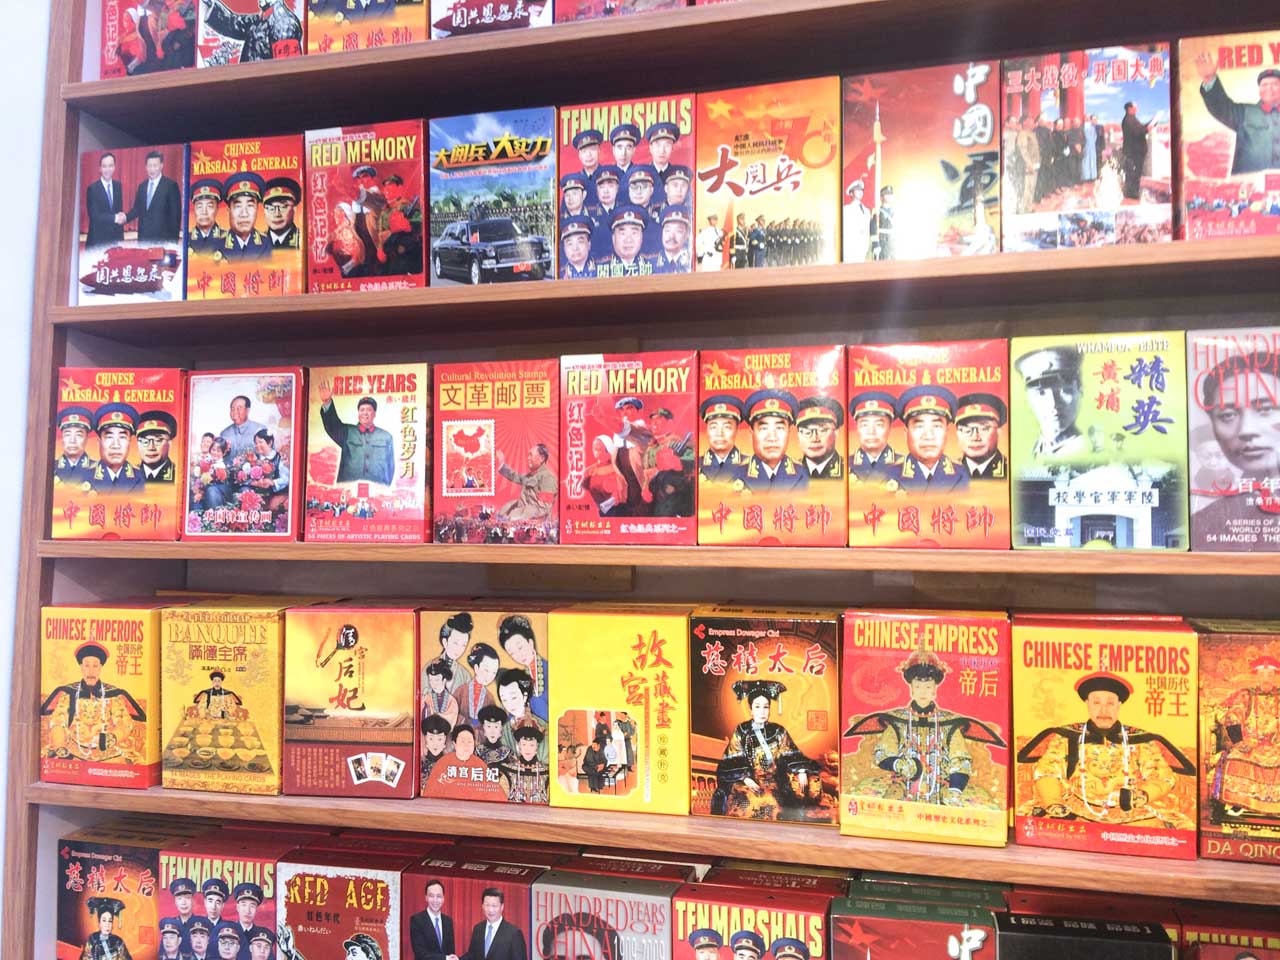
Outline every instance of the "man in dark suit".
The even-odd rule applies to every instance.
[[[114,153],[103,153],[99,163],[99,178],[88,186],[86,192],[86,204],[89,220],[86,242],[87,249],[123,241],[123,226],[118,217],[124,207],[120,186],[114,179],[115,165]]]
[[[425,886],[427,909],[411,915],[409,922],[413,960],[456,960],[453,920],[442,913],[445,897],[443,883],[437,879],[430,879]]]
[[[124,217],[123,223],[137,222],[137,237],[140,242],[152,242],[156,243],[177,242],[181,231],[182,205],[180,189],[174,180],[164,175],[164,159],[161,151],[153,150],[146,155],[145,162],[147,177],[137,188],[133,204]]]
[[[473,928],[469,948],[460,960],[527,960],[528,950],[523,933],[514,925],[504,920],[505,897],[499,888],[486,888],[482,894],[482,909],[485,919]]]

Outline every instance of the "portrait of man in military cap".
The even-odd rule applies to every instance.
[[[797,417],[797,433],[802,453],[802,468],[807,471],[811,481],[830,480],[845,481],[844,459],[836,448],[844,418],[843,407],[839,401],[823,395],[816,395],[800,401]]]
[[[98,462],[89,456],[86,450],[86,443],[89,433],[93,428],[93,414],[88,408],[81,406],[68,406],[57,413],[56,426],[61,442],[61,452],[54,464],[54,482],[77,487],[90,481]]]
[[[736,931],[730,938],[730,947],[734,960],[761,960],[765,953],[766,945],[762,937],[753,931]]]
[[[969,473],[949,458],[945,452],[950,425],[955,417],[956,398],[949,390],[936,386],[919,385],[904,391],[898,399],[898,413],[906,428],[907,452],[898,464],[890,470],[886,483],[910,492],[935,493],[962,491],[968,489]]]
[[[40,708],[40,717],[45,718],[48,756],[99,762],[118,760],[137,762],[143,754],[146,712],[127,690],[107,683],[102,678],[102,671],[109,658],[107,647],[94,641],[88,641],[78,646],[74,654],[82,676],[76,682],[59,685],[44,700]]]
[[[673,164],[667,168],[666,172],[662,177],[663,193],[666,204],[689,205],[689,196],[692,180],[692,173],[689,167],[679,164]]]
[[[217,213],[223,201],[223,183],[215,178],[201,178],[191,184],[190,217],[188,236],[188,254],[193,257],[212,253],[225,241],[226,233],[216,222]]]
[[[600,155],[600,148],[604,139],[603,135],[599,130],[587,129],[578,132],[572,139],[572,143],[577,152],[580,165],[583,173],[590,179],[596,179]]]
[[[265,182],[263,190],[263,208],[268,238],[273,248],[299,249],[301,245],[301,234],[295,222],[296,208],[301,199],[301,185],[291,177],[277,177]]]
[[[668,205],[662,211],[659,217],[661,248],[654,262],[654,274],[682,273],[689,273],[692,268],[689,246],[692,216],[688,208],[682,205]]]
[[[688,937],[688,941],[694,952],[694,960],[721,960],[720,951],[724,944],[723,938],[716,930],[709,928],[699,928],[692,931]]]
[[[165,411],[151,410],[140,413],[136,437],[139,450],[144,484],[173,484],[176,479],[176,469],[170,454],[172,441],[177,431],[177,422],[175,417]]]
[[[96,896],[88,898],[87,907],[90,914],[97,922],[99,930],[88,938],[82,948],[81,960],[132,960],[132,956],[123,939],[114,932],[115,923],[125,909],[125,905],[120,899],[104,896]]]
[[[849,472],[861,482],[886,478],[889,468],[899,465],[901,457],[889,444],[890,429],[897,415],[896,408],[897,400],[891,394],[881,391],[866,391],[851,397],[849,408],[854,430],[857,434],[858,448],[851,453],[849,463]]]
[[[853,786],[853,795],[953,806],[1002,809],[1005,797],[994,797],[975,780],[974,745],[1007,746],[1000,732],[977,719],[942,708],[938,702],[939,690],[950,671],[948,664],[922,644],[898,668],[908,689],[909,699],[905,706],[879,711],[855,719],[843,737],[876,737],[871,759],[876,770]]]
[[[796,938],[785,937],[775,939],[770,946],[770,952],[774,960],[810,960],[811,953],[808,947],[803,941]]]
[[[623,123],[615,126],[610,133],[610,141],[615,163],[625,176],[631,168],[635,151],[640,138],[640,129],[635,123]]]
[[[676,143],[681,138],[678,124],[668,121],[660,121],[649,126],[644,134],[649,146],[651,164],[659,178],[664,184],[671,169],[671,155]]]
[[[747,464],[744,476],[745,486],[752,491],[800,491],[808,488],[808,475],[786,452],[794,425],[798,404],[793,395],[787,391],[768,388],[750,394],[745,403],[746,418],[751,431],[753,454]]]
[[[215,929],[214,936],[217,952],[218,960],[239,960],[244,938],[235,923],[231,921],[219,921],[214,924]]]
[[[140,493],[145,487],[141,469],[128,460],[139,418],[136,409],[127,403],[116,402],[100,405],[95,417],[94,428],[98,438],[100,460],[92,471],[89,481],[92,490],[103,495],[119,495]]]
[[[274,947],[274,935],[271,930],[256,923],[256,917],[264,897],[264,892],[259,884],[252,882],[242,882],[233,887],[232,896],[236,905],[236,921],[242,936],[242,945],[240,953],[240,960],[267,960],[266,956],[259,956],[261,949],[255,953],[253,947],[255,939],[261,942],[265,934],[269,947]]]
[[[256,227],[257,214],[262,202],[265,183],[262,177],[250,171],[232,175],[225,183],[223,191],[229,214],[229,229],[219,251],[224,259],[231,260],[264,259],[270,257],[271,244]]]
[[[632,203],[618,206],[610,220],[609,227],[611,238],[612,252],[609,258],[597,264],[597,276],[623,276],[646,275],[652,273],[653,265],[643,254],[646,241],[652,221],[647,210]]]
[[[591,218],[585,215],[562,216],[560,232],[562,260],[561,269],[561,279],[570,280],[596,277],[596,270],[593,258],[593,236],[595,231],[595,225]],[[605,255],[603,248],[600,255]]]
[[[587,199],[589,180],[583,173],[574,172],[562,175],[560,179],[560,194],[561,198],[560,213],[562,217],[588,216],[587,205]]]
[[[1131,683],[1121,676],[1105,669],[1080,677],[1073,686],[1087,714],[1087,720],[1047,727],[1031,738],[1017,754],[1017,762],[1034,765],[1034,798],[1018,808],[1018,815],[1113,824],[1195,830],[1194,821],[1175,808],[1177,777],[1196,777],[1196,765],[1164,736],[1122,723],[1121,709],[1134,693]]]
[[[192,960],[210,960],[210,942],[213,932],[213,928],[205,917],[191,917],[189,921],[184,924],[186,932],[186,942]]]
[[[184,928],[176,917],[168,917],[160,919],[159,928],[161,942],[159,956],[159,960],[186,960],[190,956],[182,947]]]
[[[1235,133],[1235,145],[1231,171],[1232,175],[1252,173],[1280,168],[1280,95],[1280,69],[1269,67],[1257,73],[1257,101],[1250,103],[1237,102],[1226,91],[1220,76],[1217,54],[1210,49],[1195,56],[1195,67],[1201,81],[1199,89],[1206,109],[1220,123]]]
[[[972,480],[1008,480],[1009,474],[1007,458],[999,451],[1000,430],[1008,421],[1007,407],[1001,399],[989,393],[971,393],[958,398],[956,412],[956,432],[963,455],[963,465]]]
[[[699,475],[702,482],[717,483],[729,483],[742,480],[745,472],[745,459],[736,444],[737,431],[745,417],[742,402],[730,394],[710,396],[702,401],[699,412],[705,426],[708,448],[701,458],[699,466]]]
[[[1072,459],[1086,454],[1089,448],[1087,440],[1077,424],[1082,393],[1080,356],[1067,347],[1047,347],[1018,357],[1014,362],[1015,369],[1022,378],[1028,404],[1039,426],[1039,435],[1031,454],[1037,459]]]
[[[230,894],[230,889],[227,883],[220,877],[208,877],[201,886],[201,893],[203,897],[206,917],[211,924],[220,925],[224,922],[222,916],[223,907]],[[238,931],[233,923],[227,922],[228,926],[239,936]],[[220,929],[214,933],[220,939],[222,934]]]

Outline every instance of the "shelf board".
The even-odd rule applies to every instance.
[[[1233,902],[1280,903],[1280,871],[1267,865],[1204,860],[1188,862],[1026,847],[985,848],[895,840],[842,837],[831,827],[604,811],[524,806],[515,818],[506,804],[436,800],[382,800],[315,797],[258,797],[209,792],[166,791],[158,787],[143,791],[33,783],[24,791],[27,804],[180,815],[196,810],[208,817],[287,823],[303,823],[453,834],[498,839],[524,839],[662,849],[685,853],[758,859],[762,856],[779,862],[890,871],[1036,885],[1050,884],[1078,889],[1199,899],[1219,899],[1228,894]]]
[[[268,543],[225,543],[42,540],[36,549],[39,558],[156,559],[179,561],[217,560],[446,563],[450,564],[616,566],[708,568],[777,568],[814,570],[955,572],[1015,575],[1063,574],[1088,576],[1126,574],[1174,576],[1280,576],[1280,553],[1253,554],[1078,550],[1035,550],[1001,551],[965,550],[648,546]]]
[[[474,111],[626,98],[634,95],[722,87],[798,76],[995,56],[1038,49],[1144,40],[1165,37],[1266,26],[1275,20],[1272,0],[1241,0],[1233,4],[1169,4],[1163,0],[1128,0],[1118,9],[1113,0],[1077,0],[1069,18],[1045,18],[1040,4],[1015,0],[743,0],[737,2],[364,50],[199,70],[168,71],[141,76],[61,84],[63,102],[151,143],[282,132],[282,127],[297,129],[434,114],[442,117]]]
[[[58,327],[145,344],[195,344],[225,341],[230,334],[271,332],[279,338],[360,337],[398,333],[436,333],[463,341],[483,331],[499,331],[545,338],[549,329],[587,327],[607,318],[611,326],[633,318],[688,331],[711,319],[786,316],[801,310],[842,314],[888,308],[898,311],[910,306],[993,306],[1004,303],[1058,303],[1110,298],[1164,298],[1228,290],[1234,294],[1277,291],[1276,263],[1280,256],[1280,236],[1001,254],[987,256],[572,281],[529,282],[246,299],[53,307],[49,316]]]

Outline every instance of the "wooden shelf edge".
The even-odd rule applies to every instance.
[[[224,543],[40,540],[36,550],[39,558],[299,561],[357,562],[468,563],[498,565],[545,565],[723,568],[786,568],[811,570],[957,572],[1020,575],[1058,574],[1077,575],[1280,576],[1280,554],[1172,553],[1134,551],[1028,550],[1008,551],[783,547],[504,545],[428,544]]]
[[[1280,903],[1280,872],[1266,865],[1203,860],[1176,861],[1026,847],[985,848],[895,840],[843,837],[830,827],[526,806],[514,818],[509,805],[437,800],[374,800],[318,797],[258,797],[206,792],[168,791],[158,788],[142,791],[33,783],[24,791],[27,804],[178,815],[196,808],[205,816],[284,823],[288,822],[442,833],[498,839],[531,839],[665,849],[692,854],[771,859],[790,863],[883,870],[1014,883],[1043,885],[1048,881],[1073,888],[1197,899],[1220,899],[1227,890],[1233,901],[1266,904]]]
[[[259,329],[264,321],[304,322],[360,316],[361,324],[351,324],[353,334],[368,335],[367,321],[381,316],[433,316],[451,328],[467,313],[509,313],[512,322],[527,323],[530,312],[600,301],[637,306],[662,298],[664,311],[678,307],[680,299],[714,298],[717,302],[801,297],[840,298],[861,305],[869,293],[963,286],[975,303],[999,299],[1001,283],[1030,291],[1051,280],[1070,284],[1077,295],[1101,295],[1109,290],[1103,280],[1121,281],[1131,286],[1139,279],[1169,278],[1171,294],[1209,271],[1220,280],[1227,274],[1253,271],[1261,283],[1274,283],[1274,264],[1280,257],[1280,236],[987,255],[910,261],[893,261],[580,281],[557,281],[435,287],[393,291],[304,294],[291,297],[69,306],[55,306],[48,312],[53,324],[107,334],[114,328],[175,327],[178,323],[215,320],[250,323]]]

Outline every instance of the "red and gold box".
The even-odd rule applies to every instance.
[[[703,424],[699,439],[698,524],[699,544],[769,546],[843,546],[847,537],[847,488],[844,437],[845,413],[845,349],[839,346],[701,351],[700,356],[699,411]]]
[[[352,290],[393,290],[425,286],[424,228],[425,211],[423,122],[419,119],[314,130],[306,132],[307,289],[312,293]]]
[[[1081,619],[1013,618],[1013,679],[1019,694],[1014,701],[1014,741],[1017,765],[1014,780],[1015,826],[1018,844],[1180,859],[1196,858],[1197,770],[1197,636],[1186,624],[1143,620],[1089,623]]]
[[[46,782],[91,784],[142,789],[160,784],[160,637],[162,600],[42,607],[41,615],[40,779]]]
[[[1000,65],[998,61],[971,61],[963,63],[843,77],[843,259],[846,263],[873,260],[916,260],[942,256],[963,256],[998,252],[1000,237]]]
[[[1009,621],[1003,612],[848,610],[844,615],[842,715],[841,830],[846,835],[876,837],[891,835],[910,839],[1004,847],[1008,832],[1009,758],[1011,683]]]
[[[1178,104],[1181,169],[1179,192],[1183,235],[1190,240],[1219,237],[1257,237],[1280,234],[1280,161],[1276,151],[1273,113],[1280,105],[1280,30],[1266,32],[1187,38],[1178,41],[1180,98]]]
[[[147,74],[163,71],[195,67],[195,43],[196,9],[180,0],[166,0],[141,8],[124,0],[100,0],[101,22],[99,49],[99,79]]]
[[[244,140],[196,141],[189,146],[187,300],[286,296],[305,292],[303,169],[303,140],[300,134]]]
[[[696,351],[652,353],[578,355],[561,357],[561,473],[567,486],[561,508],[561,541],[566,543],[687,544],[696,543],[695,494],[697,427]]]
[[[564,22],[680,9],[687,5],[688,0],[555,0],[555,22]]]
[[[1275,955],[1280,955],[1280,922],[1273,908],[1184,902],[1176,904],[1176,914],[1181,926],[1182,938],[1179,944],[1183,956],[1198,957],[1208,960],[1236,960],[1244,950],[1259,960],[1275,960]]]
[[[428,365],[419,364],[312,367],[309,372],[306,486],[304,539],[312,542],[420,543],[429,538],[431,394]]]
[[[303,55],[307,49],[305,36],[308,0],[271,0],[269,7],[264,7],[260,0],[202,0],[197,9],[196,64],[201,68],[288,58]]]
[[[535,941],[530,916],[530,890],[541,868],[486,862],[467,858],[442,855],[423,859],[404,872],[402,882],[401,932],[400,949],[402,958],[424,958],[428,956],[485,956],[484,940],[491,912],[498,914],[498,927],[488,948],[496,960],[523,960],[530,956],[529,945]],[[434,903],[434,912],[439,915],[440,935],[437,940],[430,908]]]
[[[278,368],[205,371],[189,376],[186,444],[183,465],[186,518],[180,537],[187,540],[297,540],[300,526],[298,516],[305,480],[297,470],[305,450],[305,417],[302,410],[295,410],[295,402],[306,394],[302,368]]]
[[[136,960],[159,960],[158,869],[160,850],[172,841],[172,835],[155,827],[113,827],[109,825],[83,829],[55,842],[58,853],[53,911],[56,922],[55,960],[79,960],[86,957],[105,956],[104,947],[115,957],[129,956]]]
[[[704,229],[713,228],[721,233],[723,252],[717,257],[713,243],[700,245],[698,270],[736,269],[837,263],[840,259],[841,123],[840,78],[832,76],[701,93],[697,97],[697,204],[700,239]]]
[[[840,610],[713,606],[694,609],[690,625],[692,665],[690,712],[690,813],[750,819],[834,824],[838,822],[840,722]]]
[[[181,471],[172,458],[173,443],[182,443],[186,410],[185,372],[178,369],[123,368],[59,368],[56,406],[50,530],[54,539],[174,540],[181,528]]]
[[[1280,634],[1280,621],[1198,620],[1191,623],[1200,635],[1199,707],[1200,853],[1201,857],[1280,864]]]
[[[217,929],[219,922],[238,925],[242,932],[242,948],[247,950],[250,937],[262,931],[276,932],[276,861],[296,847],[297,838],[279,834],[270,836],[226,827],[208,836],[174,841],[160,852],[158,876],[158,905],[160,918],[176,918],[181,926],[180,951],[190,956],[218,956]],[[195,917],[206,921],[190,929]]]
[[[852,345],[848,347],[848,414],[849,542],[851,546],[1009,549],[1008,341],[997,339],[920,344]]]
[[[414,43],[428,39],[427,24],[427,4],[422,0],[372,0],[368,3],[349,3],[344,0],[309,0],[306,33],[308,55],[333,53]]]
[[[322,604],[289,609],[285,615],[283,793],[298,795],[393,797],[410,798],[416,794],[417,770],[416,762],[418,617],[414,607],[394,601],[354,605]]]
[[[434,540],[441,543],[556,543],[559,537],[559,483],[555,471],[559,463],[559,380],[557,359],[442,364],[435,367],[433,508],[435,517]]]
[[[582,279],[692,272],[695,234],[693,171],[695,160],[695,97],[690,92],[651,98],[567,106],[559,108],[559,194],[560,279]],[[557,20],[576,18],[562,15],[558,5]]]

